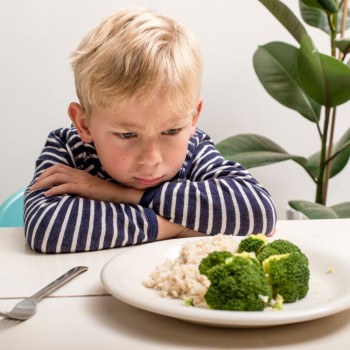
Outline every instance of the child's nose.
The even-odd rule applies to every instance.
[[[156,165],[162,162],[162,155],[161,148],[159,142],[155,141],[148,141],[150,142],[145,142],[139,149],[139,155],[138,160],[139,164],[152,165]]]

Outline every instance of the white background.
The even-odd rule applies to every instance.
[[[269,137],[289,152],[307,157],[319,149],[320,143],[315,125],[294,112],[279,104],[266,93],[255,74],[252,63],[252,57],[257,47],[271,41],[286,41],[297,46],[293,38],[257,0],[205,0],[114,1],[110,0],[1,0],[0,5],[0,26],[1,40],[0,63],[0,95],[1,107],[0,152],[1,165],[0,204],[13,192],[27,185],[33,176],[35,162],[50,131],[56,128],[71,125],[66,111],[69,103],[76,100],[72,71],[69,65],[68,56],[85,34],[105,17],[115,11],[125,7],[134,6],[150,7],[156,11],[174,18],[190,28],[198,39],[204,57],[205,67],[202,93],[204,104],[200,125],[217,142],[231,135],[242,133],[256,133]],[[301,167],[290,161],[250,170],[273,196],[280,220],[284,218],[288,199],[314,200],[315,186]],[[350,200],[350,165],[330,183],[328,205]],[[350,102],[338,108],[336,139],[340,137],[349,126]],[[308,32],[312,35],[319,51],[328,53],[328,37],[316,29],[307,27]],[[284,0],[286,4],[299,16],[298,0]]]

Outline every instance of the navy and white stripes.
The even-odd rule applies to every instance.
[[[198,129],[189,143],[187,157],[177,176],[171,181],[146,191],[139,205],[105,202],[87,199],[72,195],[49,197],[43,195],[44,189],[31,192],[25,191],[25,233],[28,243],[34,250],[47,253],[60,253],[96,250],[137,244],[156,240],[158,233],[157,214],[171,221],[203,233],[214,235],[218,233],[240,235],[271,232],[276,222],[276,212],[269,193],[240,164],[224,160],[207,135]],[[103,169],[93,146],[82,142],[74,127],[57,130],[51,133],[41,154],[37,161],[35,175],[30,185],[34,182],[44,169],[59,163],[83,170],[108,181],[113,181]]]

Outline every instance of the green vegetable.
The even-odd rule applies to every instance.
[[[194,302],[193,298],[188,298],[184,300],[184,305],[186,306],[190,306],[190,307],[194,306]]]
[[[230,252],[226,251],[222,251],[218,252],[219,251],[215,251],[211,253],[205,258],[200,262],[199,270],[201,274],[207,275],[212,268],[217,265],[225,263],[226,259],[231,257],[234,255]]]
[[[249,237],[241,241],[238,249],[239,253],[221,252],[212,252],[200,262],[199,271],[208,277],[210,284],[204,296],[209,308],[221,310],[246,311],[262,311],[268,306],[278,310],[283,308],[283,302],[292,303],[305,297],[309,289],[310,274],[307,257],[301,251],[299,247],[289,241],[280,239],[268,243],[265,237],[258,235]]]
[[[260,311],[264,309],[272,297],[272,289],[266,278],[264,273],[259,263],[248,255],[234,255],[225,259],[220,263],[206,270],[206,274],[211,283],[205,295],[205,299],[209,307],[213,309],[239,311]],[[217,253],[211,258],[212,253],[207,257],[213,260],[217,260]],[[224,257],[221,253],[218,255]],[[204,258],[203,263],[206,263]]]
[[[284,302],[289,303],[294,302],[305,297],[309,289],[309,281],[310,275],[307,256],[300,252],[292,252],[294,253],[289,253],[277,255],[272,255],[262,262],[262,266],[263,270],[266,274],[268,281],[272,287],[274,298],[279,295],[283,297]]]
[[[257,258],[261,264],[264,260],[273,255],[277,255],[296,252],[301,252],[299,248],[296,245],[289,241],[280,239],[278,240],[272,241],[272,242],[264,246],[259,250],[257,254]]]
[[[251,235],[241,241],[238,248],[238,252],[252,252],[256,253],[264,246],[268,243],[267,238],[265,235],[261,234],[256,234],[258,235]]]
[[[278,294],[277,295],[271,302],[271,306],[273,310],[283,310],[283,306],[284,300],[282,296]]]

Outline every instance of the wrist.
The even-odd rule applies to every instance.
[[[186,227],[180,225],[169,221],[162,217],[158,215],[157,214],[158,226],[158,235],[157,240],[160,240],[174,238],[197,237],[201,236],[205,236],[205,234],[198,232]]]
[[[158,235],[157,240],[162,240],[176,237],[177,235],[184,227],[181,226],[177,224],[173,223],[162,217],[158,215],[157,214],[158,228]]]
[[[117,192],[117,202],[122,203],[135,204],[139,204],[143,195],[144,191],[132,188],[125,187],[123,186],[119,186],[119,188]]]

